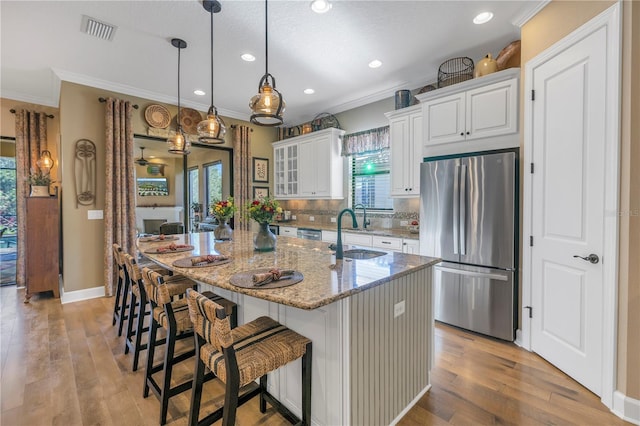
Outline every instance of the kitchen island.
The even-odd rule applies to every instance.
[[[318,425],[388,425],[399,418],[430,386],[429,372],[433,354],[433,317],[431,295],[431,266],[440,259],[397,253],[390,253],[367,260],[336,260],[326,243],[279,236],[276,251],[263,253],[253,251],[252,232],[235,231],[233,241],[217,242],[211,232],[179,235],[176,244],[194,245],[194,251],[174,253],[150,254],[145,251],[167,245],[171,242],[138,242],[138,249],[154,262],[198,281],[201,291],[210,290],[236,302],[238,306],[238,322],[242,324],[263,315],[269,316],[313,341],[312,422]],[[271,289],[238,287],[229,282],[234,274],[274,267],[281,269],[292,269],[303,274],[304,280],[291,286]],[[269,381],[270,392],[295,413],[300,414],[300,365],[298,360],[273,373]],[[173,266],[174,260],[207,254],[231,255],[232,261],[226,264],[201,268],[185,268]]]

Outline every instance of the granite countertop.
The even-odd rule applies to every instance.
[[[263,253],[253,251],[253,232],[236,230],[233,235],[233,241],[223,242],[216,242],[212,232],[178,235],[178,240],[167,242],[137,242],[138,249],[147,257],[160,265],[198,281],[221,288],[289,306],[309,310],[323,306],[356,293],[387,282],[393,279],[436,264],[441,259],[393,252],[369,260],[357,260],[345,259],[336,263],[334,252],[328,249],[328,243],[278,236],[276,251]],[[269,289],[259,288],[255,289],[238,287],[230,284],[229,280],[234,274],[262,268],[274,268],[293,269],[300,272],[305,276],[303,281],[288,287]],[[182,258],[207,254],[222,254],[232,256],[232,262],[223,265],[198,268],[185,268],[172,266],[174,261]],[[194,251],[162,254],[147,254],[146,250],[168,245],[169,243],[194,245]],[[351,246],[343,245],[345,250]]]
[[[355,229],[343,226],[349,221],[345,220],[344,219],[342,231],[345,232],[364,233],[370,235],[384,236],[418,240],[419,238],[419,234],[409,232],[408,229],[390,228],[384,229],[380,229],[368,227],[366,232],[362,227]],[[332,224],[328,225],[314,222],[285,221],[287,222],[274,222],[273,225],[320,230],[333,231],[337,231],[337,224]]]

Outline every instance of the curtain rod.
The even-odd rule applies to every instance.
[[[108,100],[107,99],[103,97],[100,97],[98,98],[99,102],[104,103]],[[137,104],[133,104],[132,107],[135,109],[139,109],[139,106]]]
[[[54,118],[54,115],[50,114],[46,114],[45,113],[46,117],[50,118]],[[14,109],[10,109],[10,113],[15,114],[16,114],[16,110]]]

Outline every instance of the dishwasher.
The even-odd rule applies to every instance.
[[[321,241],[322,237],[322,231],[320,230],[308,228],[298,228],[297,233],[297,237],[303,239],[314,240]]]

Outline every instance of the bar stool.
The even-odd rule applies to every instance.
[[[189,380],[171,388],[171,378],[173,366],[195,355],[196,350],[192,349],[179,355],[175,354],[176,341],[193,337],[193,328],[190,320],[185,293],[187,289],[192,289],[196,288],[196,283],[188,278],[180,276],[166,280],[161,274],[149,268],[142,268],[142,277],[146,294],[151,305],[151,318],[147,351],[147,361],[143,394],[146,399],[150,390],[157,396],[161,403],[160,424],[165,425],[168,409],[168,402],[171,397],[179,394],[191,388],[194,381]],[[156,346],[161,343],[155,340],[159,326],[166,330],[166,344],[164,362],[154,366],[153,361]],[[228,313],[235,312],[232,308],[236,304],[226,299],[220,298],[228,307]],[[153,378],[153,374],[161,371],[164,375],[163,382],[159,383]],[[213,378],[212,374],[207,378]]]
[[[223,426],[235,425],[236,411],[238,406],[243,404],[256,395],[260,394],[260,412],[265,413],[267,401],[290,422],[310,426],[311,418],[311,375],[312,341],[291,330],[268,317],[262,317],[231,330],[229,317],[223,307],[192,289],[187,289],[187,298],[189,313],[196,336],[196,365],[189,418],[189,426],[209,425],[221,418]],[[302,422],[267,391],[267,373],[302,357]],[[199,415],[205,367],[209,368],[213,374],[225,383],[224,406],[199,421]],[[239,395],[239,389],[247,385],[248,389],[243,395]],[[259,385],[253,382],[260,377]]]
[[[147,349],[147,344],[142,342],[142,334],[150,329],[144,327],[145,316],[149,315],[150,311],[146,309],[148,299],[142,281],[142,276],[140,266],[152,269],[164,276],[166,281],[180,276],[173,275],[172,271],[167,270],[150,262],[138,263],[134,257],[127,253],[121,253],[124,262],[126,274],[129,280],[128,289],[130,290],[129,297],[130,297],[128,318],[125,342],[125,355],[131,350],[134,354],[132,367],[132,371],[137,371],[140,351]],[[164,343],[164,339],[163,341],[158,344]],[[138,311],[136,314],[136,307]]]

